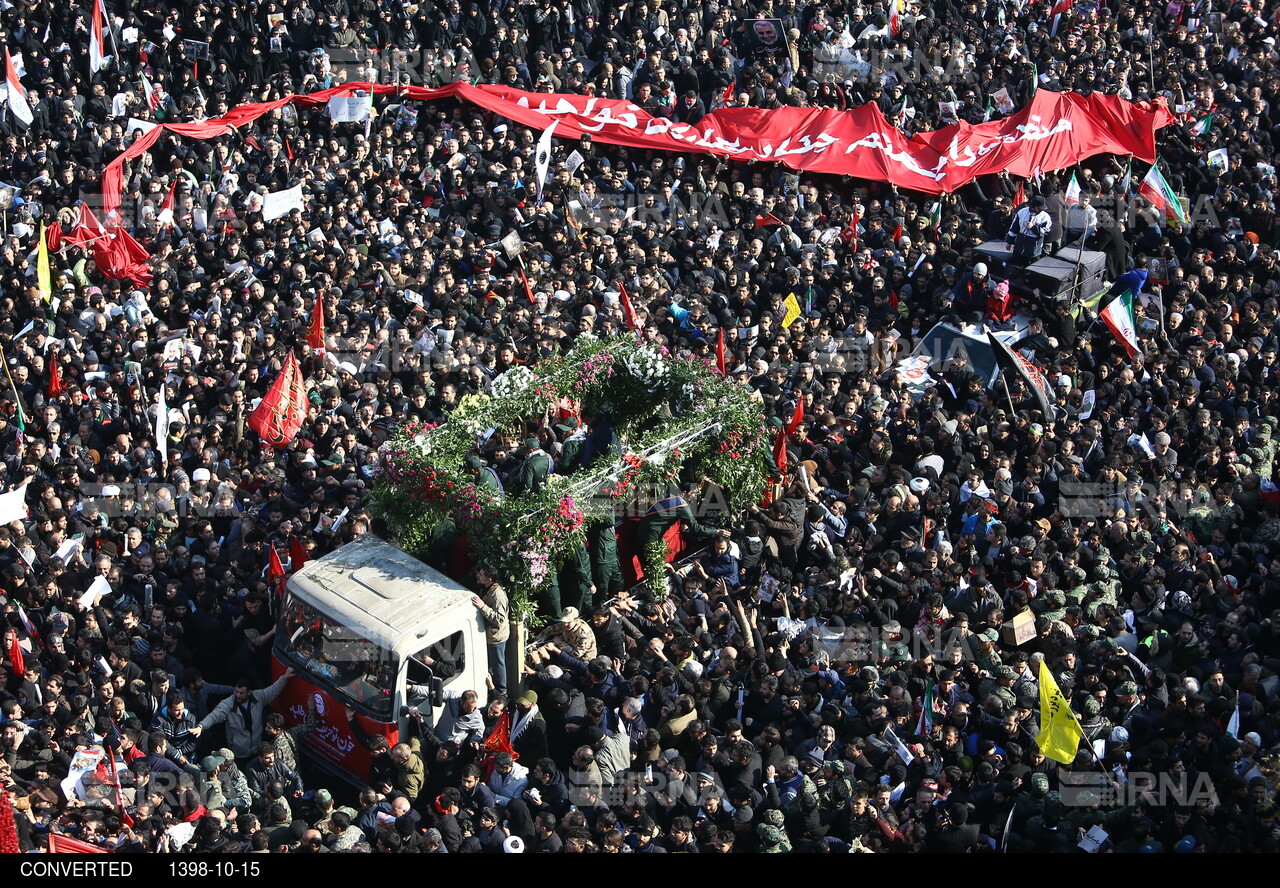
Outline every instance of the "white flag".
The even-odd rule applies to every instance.
[[[162,472],[164,466],[167,466],[168,460],[169,414],[166,402],[166,392],[163,380],[160,386],[155,428],[156,442],[156,448],[161,460]]]
[[[287,190],[269,193],[263,197],[262,212],[264,221],[269,222],[285,215],[294,209],[305,210],[301,184]]]
[[[555,120],[542,134],[537,144],[535,159],[537,182],[535,202],[541,202],[543,187],[548,177],[550,166],[552,146],[552,137],[559,120]]]
[[[500,244],[509,258],[517,258],[523,251],[523,244],[518,231],[512,231],[501,239]]]
[[[0,496],[0,525],[5,525],[17,520],[25,519],[28,515],[25,499],[28,485],[24,484],[20,487]]]

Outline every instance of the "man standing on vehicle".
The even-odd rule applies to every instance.
[[[444,710],[437,734],[442,741],[451,741],[461,747],[470,742],[477,742],[483,737],[485,730],[482,713],[478,704],[478,693],[472,689],[462,693],[446,689],[444,693]]]
[[[480,594],[471,596],[471,603],[479,610],[485,625],[489,668],[493,684],[493,694],[505,697],[507,688],[506,649],[510,634],[509,605],[508,598],[491,569],[482,565],[476,571],[477,584],[480,588]]]
[[[295,673],[293,667],[288,667],[280,678],[267,688],[251,692],[247,679],[243,679],[237,683],[234,693],[219,703],[209,715],[189,732],[198,738],[205,730],[225,722],[228,745],[239,759],[248,760],[258,754],[258,747],[262,740],[266,707],[277,698]]]

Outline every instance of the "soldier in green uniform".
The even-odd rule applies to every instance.
[[[605,600],[615,596],[623,589],[623,579],[617,549],[617,540],[613,522],[606,520],[590,525],[587,530],[588,551],[592,577],[595,587],[597,599]]]
[[[1098,739],[1109,735],[1112,725],[1110,721],[1103,715],[1101,703],[1094,697],[1090,696],[1083,702],[1084,718],[1080,724],[1086,741],[1091,744]]]
[[[1276,455],[1276,443],[1273,439],[1274,433],[1273,421],[1269,418],[1261,421],[1257,429],[1254,445],[1246,450],[1252,462],[1252,469],[1262,477],[1270,478],[1273,473]]]
[[[551,457],[541,449],[537,438],[531,437],[525,440],[520,450],[523,460],[519,468],[514,481],[510,484],[512,496],[518,496],[528,493],[537,493],[550,475],[552,464]]]
[[[648,544],[661,540],[668,529],[677,522],[683,522],[685,531],[699,541],[715,534],[715,529],[704,525],[698,521],[690,504],[683,492],[678,487],[670,486],[663,497],[649,506],[645,514],[639,521],[636,529],[638,542],[642,551]]]
[[[556,463],[556,473],[562,475],[570,475],[578,469],[585,451],[586,443],[586,437],[585,430],[581,429],[578,419],[574,417],[568,417],[555,427],[558,431],[567,435],[562,443],[559,457]]]
[[[976,635],[976,650],[974,654],[974,659],[979,668],[993,674],[1002,663],[996,646],[999,640],[999,636],[995,629],[990,628]]]
[[[574,607],[580,611],[589,610],[593,603],[596,587],[593,582],[590,562],[585,545],[579,545],[559,573],[558,584],[562,607]]]
[[[981,682],[980,689],[983,701],[988,697],[994,695],[1000,700],[1006,713],[1015,709],[1017,704],[1017,698],[1012,686],[1016,676],[1015,670],[1009,666],[1001,665],[992,670],[992,678]]]
[[[478,487],[489,491],[496,496],[501,496],[503,492],[503,485],[497,473],[490,467],[486,466],[478,456],[473,455],[466,457],[464,473],[471,476]]]

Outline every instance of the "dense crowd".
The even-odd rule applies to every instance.
[[[1116,852],[1276,851],[1280,712],[1280,498],[1275,487],[1278,270],[1272,137],[1280,118],[1276,2],[1074,4],[1052,28],[1048,2],[854,3],[543,0],[497,3],[271,2],[108,5],[107,67],[88,76],[89,12],[75,5],[16,3],[0,14],[3,43],[23,58],[33,124],[3,115],[2,206],[0,468],[5,491],[27,484],[28,517],[1,527],[0,771],[23,849],[46,847],[51,830],[120,851],[634,852],[1071,851],[1096,826]],[[706,355],[726,330],[731,374],[756,391],[776,429],[805,404],[775,503],[730,521],[686,522],[693,560],[634,598],[610,574],[592,579],[505,698],[478,687],[402,745],[379,749],[362,792],[303,785],[300,748],[316,717],[290,728],[270,706],[288,678],[270,681],[276,600],[266,569],[270,547],[319,556],[365,532],[387,533],[367,503],[379,445],[405,421],[437,421],[508,368],[558,352],[580,334],[625,331],[617,282],[624,282],[647,340]],[[1181,122],[1159,132],[1160,167],[1193,214],[1183,227],[1131,196],[1128,158],[1092,157],[1078,168],[1084,207],[1065,208],[1063,174],[1023,183],[995,175],[942,199],[940,224],[930,222],[933,197],[775,167],[558,139],[541,203],[533,195],[534,131],[463,104],[377,100],[372,122],[335,123],[320,109],[285,108],[219,140],[164,137],[126,169],[122,222],[152,255],[149,288],[103,278],[85,244],[53,253],[51,304],[38,294],[35,245],[41,221],[71,229],[83,205],[100,206],[100,172],[151,122],[203,121],[241,104],[324,88],[370,70],[406,85],[470,81],[631,100],[655,113],[691,122],[720,105],[853,107],[872,101],[908,133],[986,119],[1001,88],[1020,107],[1035,88],[1167,98],[1183,122],[1214,115],[1204,135]],[[1012,305],[1035,319],[1015,345],[1051,379],[1056,411],[1047,418],[1018,378],[992,388],[961,364],[942,365],[920,393],[894,367],[938,321],[981,321],[994,285],[974,247],[1007,236],[1019,193],[1044,195],[1052,224],[1036,250],[1080,239],[1106,254],[1108,280],[1134,267],[1153,270],[1132,357],[1078,305]],[[245,425],[291,349],[302,361],[312,408],[295,444],[277,452]],[[1072,704],[1086,735],[1074,766],[1047,759],[1037,745],[1042,661]],[[578,431],[567,423],[474,466],[518,495],[521,478],[550,470]],[[76,752],[104,742],[126,766],[119,795],[100,774],[84,798],[61,789]],[[306,208],[265,223],[251,195],[305,184]],[[503,593],[487,575],[475,579],[492,643],[504,640]],[[482,760],[478,748],[507,710],[516,754]],[[324,303],[326,357],[303,341],[317,301]],[[519,232],[532,301],[501,238]],[[154,439],[160,387],[170,416],[167,448]],[[1084,513],[1063,503],[1082,484],[1097,485]],[[805,313],[785,330],[783,302],[794,294]],[[173,225],[157,211],[172,189]]]

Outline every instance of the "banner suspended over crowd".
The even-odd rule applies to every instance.
[[[847,111],[822,108],[724,108],[711,112],[693,126],[650,115],[632,102],[575,95],[534,93],[497,86],[456,83],[441,88],[373,86],[374,93],[427,101],[455,98],[478,105],[502,117],[543,131],[555,121],[558,137],[574,139],[585,134],[600,142],[644,149],[713,155],[741,162],[776,162],[799,171],[849,176],[928,193],[952,192],[981,176],[1004,171],[1023,178],[1063,169],[1100,153],[1130,155],[1147,163],[1156,160],[1155,132],[1174,120],[1163,98],[1153,103],[1132,103],[1118,97],[1037,90],[1029,104],[1008,118],[977,125],[961,123],[910,137],[891,125],[875,102]],[[216,138],[290,103],[302,106],[328,105],[329,99],[369,91],[370,83],[353,83],[310,94],[239,106],[220,118],[192,123],[162,124],[146,132],[108,166],[103,177],[104,204],[109,212],[120,205],[124,163],[146,152],[166,132],[193,139]]]

